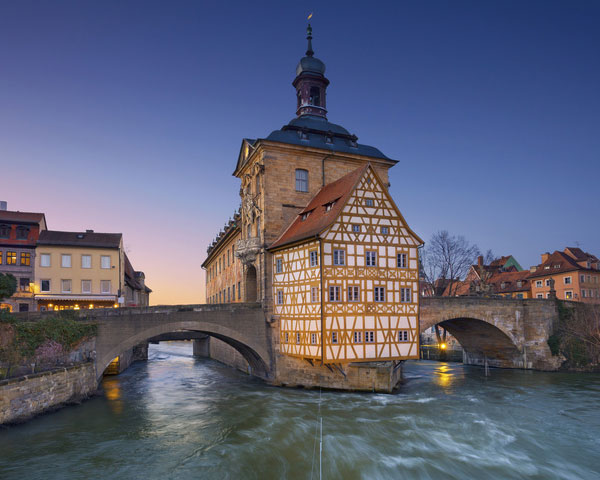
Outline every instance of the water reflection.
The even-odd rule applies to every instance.
[[[435,379],[435,383],[444,389],[445,391],[450,390],[455,375],[453,373],[450,367],[445,363],[439,365],[439,367],[434,371]]]
[[[123,411],[123,407],[121,385],[121,379],[115,376],[108,376],[104,378],[102,384],[105,398],[108,400],[108,405],[111,409],[114,414],[121,414]]]

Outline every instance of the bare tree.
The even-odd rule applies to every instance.
[[[459,283],[465,277],[469,270],[470,266],[474,264],[480,253],[479,249],[476,245],[469,242],[462,236],[451,235],[448,231],[444,230],[434,233],[430,241],[423,250],[423,272],[427,281],[436,287],[436,281],[443,284],[448,292],[448,295],[454,296]],[[440,295],[443,293],[436,289],[435,295]]]

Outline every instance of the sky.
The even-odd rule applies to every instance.
[[[329,118],[399,162],[390,172],[391,193],[410,226],[427,242],[433,233],[445,229],[499,255],[513,254],[525,269],[540,262],[540,253],[575,246],[600,255],[599,187],[600,177],[600,1],[459,1],[328,2],[56,1],[0,0],[0,200],[7,200],[9,210],[44,212],[50,229],[121,232],[133,267],[145,272],[153,304],[204,303],[204,272],[201,268],[207,246],[239,205],[239,180],[232,176],[242,138],[263,138],[295,117],[294,69],[306,50],[306,17],[311,11],[315,56],[327,63]]]

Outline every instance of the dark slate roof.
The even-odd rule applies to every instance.
[[[37,243],[40,245],[52,245],[75,246],[110,248],[119,248],[122,237],[122,233],[99,233],[91,231],[81,232],[75,232],[53,231],[46,230],[41,232]]]
[[[327,119],[312,115],[305,115],[292,119],[288,124],[283,126],[280,130],[273,131],[265,140],[296,145],[308,146],[332,151],[366,156],[394,161],[390,159],[375,147],[356,143],[357,137],[349,133],[346,129],[339,125],[330,123]]]

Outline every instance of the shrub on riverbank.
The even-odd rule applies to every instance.
[[[10,375],[21,374],[24,369],[38,371],[69,363],[70,353],[83,341],[95,336],[97,331],[97,325],[75,320],[74,312],[60,312],[55,315],[46,317],[36,321],[20,321],[13,316],[3,311],[0,315],[0,367],[2,371],[0,375],[7,379]]]
[[[566,359],[563,367],[567,369],[595,371],[600,370],[600,307],[596,305],[590,305],[557,300],[559,319],[554,332],[548,339],[548,344],[553,355],[563,355]]]

